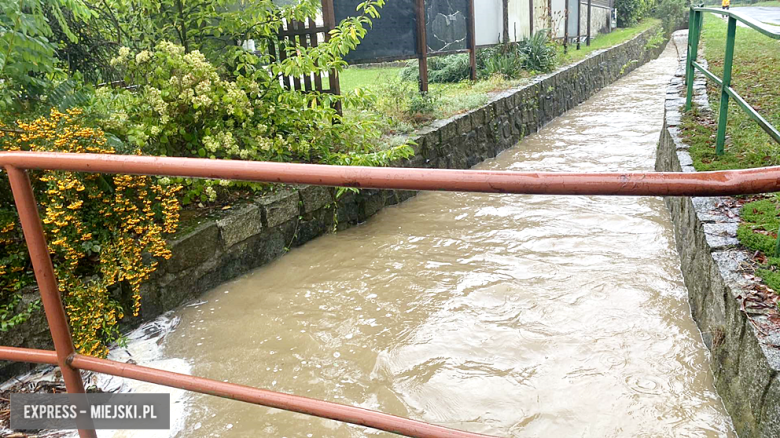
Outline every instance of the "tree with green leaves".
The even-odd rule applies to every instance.
[[[203,24],[189,17],[160,24],[155,32],[166,33],[172,40],[161,40],[150,48],[122,47],[111,64],[124,74],[124,87],[101,87],[88,111],[102,129],[147,155],[180,156],[336,164],[385,165],[412,152],[407,145],[391,148],[382,148],[377,120],[372,117],[344,117],[333,110],[336,103],[355,108],[364,107],[373,100],[371,96],[356,92],[345,95],[301,91],[285,88],[279,79],[284,76],[303,77],[313,73],[324,74],[347,66],[342,57],[360,43],[385,0],[369,0],[360,5],[355,16],[344,20],[329,32],[329,39],[312,48],[294,44],[280,44],[278,49],[288,53],[284,60],[272,59],[268,47],[279,42],[277,34],[285,20],[304,20],[318,13],[314,1],[307,0],[288,7],[278,7],[271,0],[233,1],[228,7],[219,0],[206,0],[214,16],[205,16]],[[190,180],[184,182],[184,203],[215,201],[220,191],[237,184]],[[248,39],[256,40],[259,50],[255,52],[244,50],[238,43]],[[208,52],[221,37],[230,42],[217,51]],[[170,0],[171,7],[179,0]],[[125,27],[125,33],[135,32]],[[176,29],[177,23],[186,27]]]
[[[65,36],[72,42],[78,41],[77,35],[70,29],[63,10],[67,10],[74,20],[87,21],[93,17],[93,11],[80,0],[0,0],[0,8],[4,11],[0,16],[0,110],[6,109],[15,104],[20,104],[26,100],[35,99],[59,76],[63,76],[63,71],[55,55],[57,48],[56,42],[52,39],[53,33],[49,16],[54,19]]]

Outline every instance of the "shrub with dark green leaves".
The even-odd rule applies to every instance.
[[[520,54],[524,55],[525,60],[523,65],[525,69],[533,71],[544,72],[552,71],[557,65],[557,52],[555,46],[550,40],[546,31],[538,31],[533,36],[524,39],[517,43],[517,49]]]
[[[539,31],[529,38],[525,38],[516,43],[505,44],[481,50],[478,55],[478,63],[480,76],[487,77],[498,75],[511,79],[522,77],[523,71],[532,72],[550,72],[557,66],[557,52],[555,47],[548,37],[546,31]]]
[[[651,11],[655,6],[655,0],[616,0],[615,5],[617,13],[617,23],[618,27],[630,27],[635,25]]]
[[[667,34],[670,34],[674,31],[680,28],[687,23],[690,4],[690,0],[661,0],[656,9],[655,15],[662,20],[664,29]]]
[[[64,74],[61,63],[55,56],[58,41],[53,41],[54,33],[51,25],[54,21],[63,37],[76,42],[77,36],[70,28],[63,14],[64,9],[72,21],[83,22],[90,18],[93,12],[80,0],[28,0],[24,1],[8,0],[0,0],[0,79],[0,113],[17,113],[28,110],[40,98],[52,84],[52,79],[61,79]],[[51,15],[52,22],[47,15]]]
[[[481,50],[478,57],[479,75],[482,78],[487,78],[496,75],[506,78],[515,78],[519,77],[523,70],[525,65],[525,55],[517,50],[516,44],[505,44]]]
[[[486,78],[496,75],[511,79],[522,77],[524,71],[537,72],[550,72],[557,66],[557,52],[555,47],[548,37],[546,31],[539,31],[529,38],[525,38],[516,43],[505,44],[478,50],[477,55],[477,61],[478,77]],[[428,58],[428,78],[430,83],[456,83],[470,78],[470,63],[468,54],[447,55]],[[412,81],[419,81],[419,69],[418,64],[415,60],[409,62],[400,74],[401,80]]]
[[[430,83],[455,83],[469,79],[470,73],[470,66],[468,54],[456,54],[452,55],[432,57],[428,59],[428,77]],[[419,77],[419,70],[417,60],[410,61],[400,74],[403,80],[417,81]]]

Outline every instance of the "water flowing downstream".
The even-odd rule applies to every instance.
[[[730,421],[715,391],[705,347],[690,314],[669,216],[660,198],[559,197],[446,193],[425,193],[382,212],[363,225],[314,240],[273,263],[204,295],[202,303],[177,310],[182,321],[163,344],[164,357],[188,360],[192,374],[373,409],[469,431],[516,437],[699,437],[732,436]],[[662,119],[665,87],[678,61],[672,44],[660,58],[640,68],[480,168],[525,171],[651,171]],[[357,437],[383,434],[364,428],[205,396],[191,395],[182,437]]]

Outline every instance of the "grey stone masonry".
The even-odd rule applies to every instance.
[[[281,188],[228,211],[219,218],[207,220],[172,241],[173,258],[162,262],[150,281],[142,287],[142,317],[123,321],[125,330],[199,296],[203,292],[272,261],[291,249],[334,229],[344,229],[366,220],[387,206],[399,203],[415,195],[415,191],[394,191],[362,190],[358,193],[347,193],[336,201],[334,189],[313,186]],[[530,84],[498,94],[485,106],[445,120],[439,120],[409,137],[417,143],[414,157],[393,165],[400,167],[449,168],[466,169],[514,145],[560,115],[584,101],[602,88],[656,57],[663,51],[663,47],[649,47],[647,42],[660,31],[658,26],[642,32],[632,39],[614,47],[594,52],[585,59],[533,80]],[[0,333],[0,345],[51,348],[48,338],[38,335],[46,332],[46,323],[41,312],[15,329],[13,333]],[[124,305],[129,305],[129,294],[118,290],[116,295]],[[0,366],[0,377],[9,377],[10,368]]]
[[[739,247],[736,232],[739,222],[739,208],[727,198],[702,198],[668,197],[665,201],[673,220],[677,247],[693,316],[712,355],[712,368],[716,381],[716,387],[732,419],[737,432],[741,438],[754,437],[780,437],[780,332],[769,323],[767,315],[746,310],[745,304],[757,279],[745,274],[745,267],[751,263],[751,253]],[[680,56],[680,65],[667,91],[664,128],[661,134],[657,155],[656,171],[695,172],[687,146],[681,139],[679,129],[684,102],[684,67],[687,33],[683,31],[674,34]],[[697,75],[695,82],[695,102],[704,111],[709,110],[704,78]]]

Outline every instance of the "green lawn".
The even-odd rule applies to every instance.
[[[780,7],[780,1],[768,1],[755,3],[751,3],[736,1],[732,2],[732,6],[737,7]]]
[[[375,95],[378,99],[374,110],[348,110],[345,117],[378,117],[384,125],[384,132],[391,135],[410,133],[415,127],[435,119],[442,119],[477,108],[486,104],[492,94],[522,85],[530,80],[531,74],[524,78],[511,80],[494,77],[476,82],[466,81],[459,83],[438,84],[434,83],[429,84],[430,97],[428,102],[416,102],[415,97],[417,86],[416,82],[402,81],[399,74],[402,69],[398,67],[374,67],[370,68],[352,67],[341,72],[340,77],[341,90],[346,93],[361,88]],[[589,47],[582,43],[579,52],[572,47],[568,54],[563,54],[562,47],[559,48],[559,65],[566,65],[582,60],[594,51],[611,47],[626,41],[654,26],[660,26],[661,21],[650,17],[634,27],[617,29],[611,33],[599,35],[593,38]],[[429,107],[426,116],[411,114],[408,108],[411,103]]]
[[[766,1],[751,3],[747,1],[741,0],[731,0],[731,8],[742,7],[780,7],[780,1]],[[721,0],[713,1],[710,0],[705,2],[704,6],[709,7],[716,8],[720,8],[721,4]]]
[[[362,88],[371,87],[377,84],[384,83],[392,79],[397,78],[402,68],[398,67],[387,67],[383,68],[379,67],[365,68],[354,67],[344,70],[340,75],[340,86],[342,92],[350,92],[357,88]]]
[[[691,153],[696,170],[720,170],[780,165],[780,148],[734,101],[729,104],[726,153],[720,157],[715,154],[715,137],[719,105],[720,90],[713,84],[708,84],[708,95],[713,113],[709,118],[695,112],[685,118],[683,127],[685,135],[691,145]],[[738,27],[732,75],[732,85],[746,101],[759,111],[768,121],[776,126],[780,125],[780,42],[766,37],[751,29]],[[702,41],[706,58],[709,62],[710,70],[718,76],[722,76],[726,34],[726,23],[714,15],[706,14]]]

